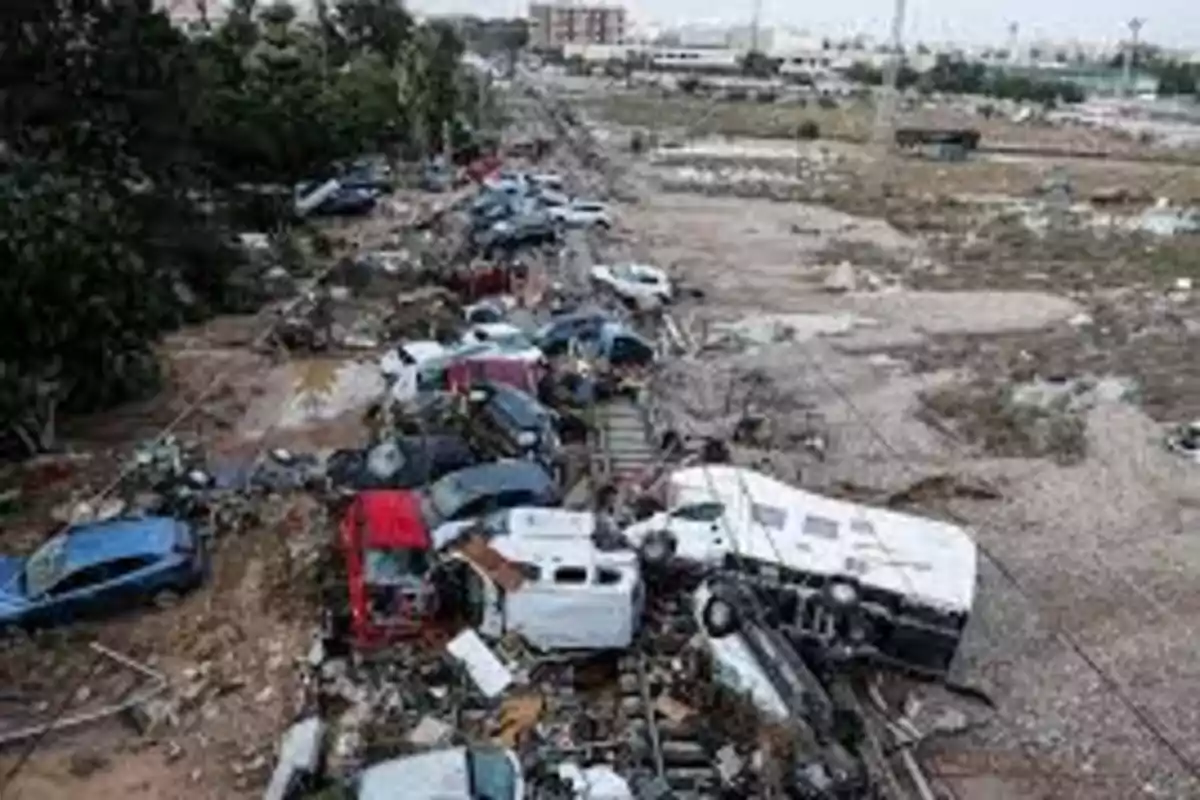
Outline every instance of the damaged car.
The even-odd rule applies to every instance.
[[[190,525],[170,517],[120,518],[75,526],[51,538],[27,557],[0,557],[0,626],[36,627],[66,624],[148,602],[164,608],[175,603],[183,594],[201,585],[207,572],[207,556],[202,542]]]
[[[638,633],[645,597],[637,552],[602,535],[596,514],[552,508],[520,507],[493,513],[480,520],[449,523],[435,531],[432,539],[444,556],[432,580],[438,587],[439,599],[436,604],[441,625],[474,628],[487,637],[496,639],[515,632],[536,649],[622,649],[630,646]]]
[[[647,264],[630,263],[617,265],[595,265],[589,273],[593,285],[606,289],[629,304],[641,307],[647,305],[666,305],[672,301],[674,294],[672,282],[665,271],[655,266]]]
[[[726,465],[706,465],[675,470],[666,481],[663,510],[624,529],[624,535],[639,547],[648,563],[664,564],[674,560],[717,568],[733,583],[751,585],[776,609],[779,624],[826,643],[833,637],[917,672],[941,675],[949,669],[973,607],[977,564],[976,546],[966,529],[947,523],[822,496],[796,488],[752,470]],[[736,609],[717,595],[703,612],[708,630],[715,635],[732,632],[738,625]]]
[[[356,778],[354,791],[356,800],[521,800],[525,795],[523,775],[520,761],[512,751],[489,746],[474,746],[431,751],[385,761],[366,768]]]
[[[476,455],[466,441],[460,437],[446,434],[430,434],[423,436],[395,436],[364,449],[340,449],[331,454],[326,462],[325,472],[332,487],[354,490],[417,488],[457,470],[477,464]]]

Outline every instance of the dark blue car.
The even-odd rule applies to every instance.
[[[572,340],[593,341],[598,338],[603,327],[612,322],[611,316],[601,310],[581,310],[555,316],[534,335],[534,343],[548,356],[555,356],[566,352]]]
[[[0,628],[8,625],[27,627],[64,624],[149,601],[164,605],[203,582],[207,563],[201,542],[188,524],[170,517],[125,518],[76,526],[52,538],[27,557],[0,557]]]

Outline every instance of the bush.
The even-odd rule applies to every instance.
[[[816,140],[820,138],[820,128],[817,122],[813,120],[805,120],[797,126],[796,137],[802,140]]]

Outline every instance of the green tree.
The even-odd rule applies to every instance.
[[[156,369],[149,345],[160,331],[201,314],[207,305],[220,302],[232,260],[212,216],[203,212],[194,195],[204,182],[205,164],[191,145],[187,88],[194,79],[187,41],[146,4],[115,4],[77,0],[71,3],[23,4],[7,12],[0,33],[0,68],[9,79],[0,100],[11,158],[0,191],[0,294],[0,425],[33,451],[53,446],[56,411],[83,410],[127,399],[153,386]]]

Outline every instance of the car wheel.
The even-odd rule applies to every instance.
[[[737,611],[734,605],[724,598],[717,596],[709,598],[702,611],[702,622],[706,633],[712,638],[722,638],[736,632],[740,625]]]
[[[677,542],[674,536],[666,531],[657,531],[649,533],[641,546],[640,551],[642,558],[646,563],[654,565],[664,565],[674,556],[677,548]]]
[[[181,599],[181,595],[178,591],[171,589],[164,589],[156,593],[152,599],[153,604],[157,609],[165,610],[173,608],[177,606]]]

